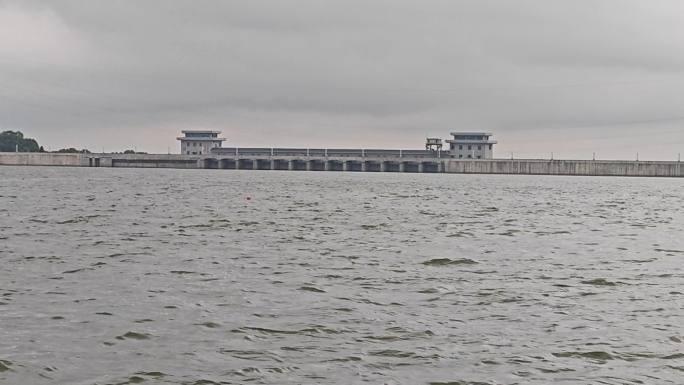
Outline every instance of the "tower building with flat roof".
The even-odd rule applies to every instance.
[[[195,155],[210,154],[212,148],[217,148],[222,147],[222,142],[227,139],[220,137],[221,131],[201,130],[186,130],[182,131],[183,137],[177,137],[181,144],[181,154],[188,155]]]
[[[449,150],[451,157],[461,159],[493,159],[493,146],[498,142],[494,140],[490,140],[490,137],[494,134],[483,132],[452,132],[453,139],[447,140],[446,141],[449,145]]]
[[[441,151],[442,149],[443,144],[442,143],[442,139],[433,137],[428,137],[427,139],[426,137],[426,142],[425,149],[431,151]]]

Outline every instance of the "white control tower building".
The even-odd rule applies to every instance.
[[[447,140],[446,141],[449,145],[449,150],[451,157],[459,159],[493,159],[493,146],[498,142],[494,140],[490,140],[490,137],[494,134],[483,132],[452,132],[453,139]]]
[[[196,155],[209,154],[212,148],[222,147],[222,142],[227,139],[220,137],[221,131],[201,130],[185,130],[181,132],[185,135],[177,138],[181,144],[181,154],[186,155]]]

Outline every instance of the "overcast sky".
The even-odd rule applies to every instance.
[[[537,157],[590,158],[595,151],[599,158],[652,159],[676,159],[684,150],[684,0],[601,0],[325,0],[59,1],[0,1],[0,129],[21,130],[50,149],[72,146],[112,152],[130,148],[151,152],[180,152],[176,138],[182,129],[219,129],[228,139],[227,146],[363,147],[420,148],[426,135],[446,138],[451,131],[491,131],[499,142],[495,152],[498,157]]]

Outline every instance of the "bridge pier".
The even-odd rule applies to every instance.
[[[380,171],[382,172],[386,172],[387,170],[387,162],[383,161],[381,161],[380,164]]]
[[[312,171],[314,166],[313,163],[315,161],[309,160],[307,160],[306,163],[306,171]]]
[[[255,170],[259,170],[259,160],[257,159],[252,159],[252,169]]]
[[[342,162],[343,164],[343,171],[349,171],[351,167],[350,168],[351,164],[350,166],[350,161],[344,161]]]
[[[289,171],[293,171],[295,168],[295,164],[294,160],[289,160],[288,163],[288,169]]]
[[[368,163],[366,161],[362,161],[361,164],[361,172],[367,172],[368,168]]]
[[[424,163],[422,162],[418,162],[418,173],[423,173],[424,171]]]
[[[404,162],[399,162],[399,172],[406,172],[406,163]]]

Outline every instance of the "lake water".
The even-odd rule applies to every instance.
[[[318,172],[0,167],[0,383],[15,384],[364,384],[683,384],[684,377],[684,180],[623,178]]]

